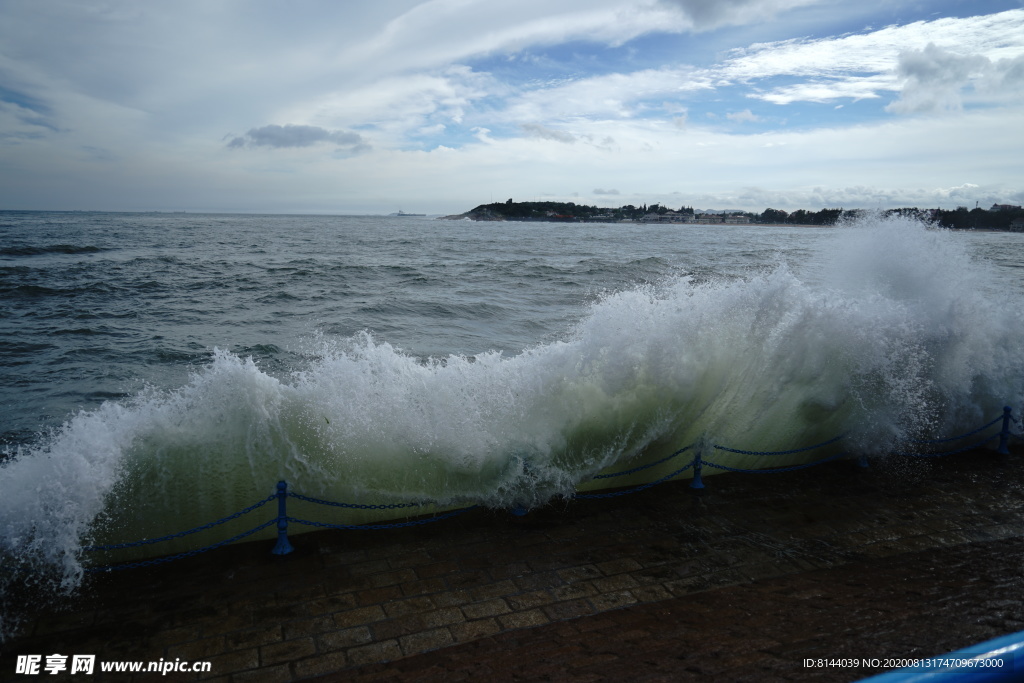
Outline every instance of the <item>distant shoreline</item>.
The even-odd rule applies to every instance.
[[[673,223],[669,222],[653,223],[639,220],[607,221],[594,221],[582,220],[574,221],[535,219],[477,218],[465,214],[438,216],[433,220],[467,220],[475,222],[508,223],[569,223],[595,225],[638,225],[673,226],[682,228],[705,227],[727,228],[748,227],[766,228],[770,227],[791,228],[834,228],[836,224],[828,225],[805,224],[795,223],[753,223],[737,224],[715,223]],[[993,233],[1022,232],[1019,230],[988,227],[968,228],[953,228],[942,226],[935,226],[942,229],[960,232],[983,233]]]
[[[947,229],[1000,232],[1024,232],[1024,207],[996,204],[989,209],[959,207],[955,210],[903,208],[874,211],[870,210],[834,208],[813,212],[802,209],[792,212],[769,208],[758,214],[740,210],[696,210],[692,207],[682,207],[676,210],[657,204],[636,206],[628,205],[617,208],[603,208],[566,202],[514,202],[510,199],[503,203],[482,204],[464,213],[437,217],[437,220],[470,220],[478,222],[523,222],[637,224],[708,225],[811,226],[827,227],[873,215],[886,217],[899,216],[922,221]]]

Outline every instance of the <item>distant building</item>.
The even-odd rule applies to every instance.
[[[641,221],[648,223],[690,223],[694,222],[692,215],[671,211],[664,213],[649,213],[642,217]]]
[[[1018,218],[1011,221],[1008,228],[1012,231],[1024,231],[1024,218]]]
[[[750,224],[750,217],[735,215],[707,214],[692,214],[669,211],[663,214],[655,213],[650,213],[643,216],[640,220],[645,223],[701,224]]]
[[[1001,211],[1018,210],[1022,208],[1019,206],[1003,204],[993,204],[990,211]]]

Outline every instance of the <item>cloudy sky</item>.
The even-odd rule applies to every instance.
[[[350,213],[456,213],[493,200],[552,200],[611,206],[647,203],[722,209],[991,205],[1024,202],[1024,4],[1019,0],[527,0],[172,0],[5,0],[0,6],[0,209],[71,209]]]

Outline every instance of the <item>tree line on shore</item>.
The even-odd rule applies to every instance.
[[[695,215],[695,209],[685,206],[675,210],[661,204],[625,205],[618,208],[602,208],[570,202],[514,202],[510,199],[503,203],[482,204],[462,215],[477,220],[548,221],[563,222],[614,221],[640,220],[651,214],[663,215],[671,212],[684,215]],[[920,219],[946,228],[959,229],[1010,229],[1013,222],[1024,219],[1024,207],[998,205],[990,209],[960,207],[951,210],[908,207],[880,211],[885,216],[898,215]],[[725,213],[747,217],[752,223],[830,226],[844,220],[852,220],[866,213],[863,209],[822,209],[816,212],[803,209],[791,212],[769,208],[759,214],[739,211]]]

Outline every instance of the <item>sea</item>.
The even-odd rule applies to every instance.
[[[223,517],[273,493],[279,479],[310,496],[368,503],[426,501],[442,506],[535,507],[566,498],[597,473],[659,458],[691,443],[713,443],[757,451],[793,449],[844,434],[849,452],[881,457],[913,439],[962,433],[1024,402],[1024,233],[948,231],[905,218],[872,215],[835,227],[481,222],[417,217],[0,211],[0,556],[9,567],[30,568],[46,591],[72,592],[83,578],[83,545],[154,537]]]

